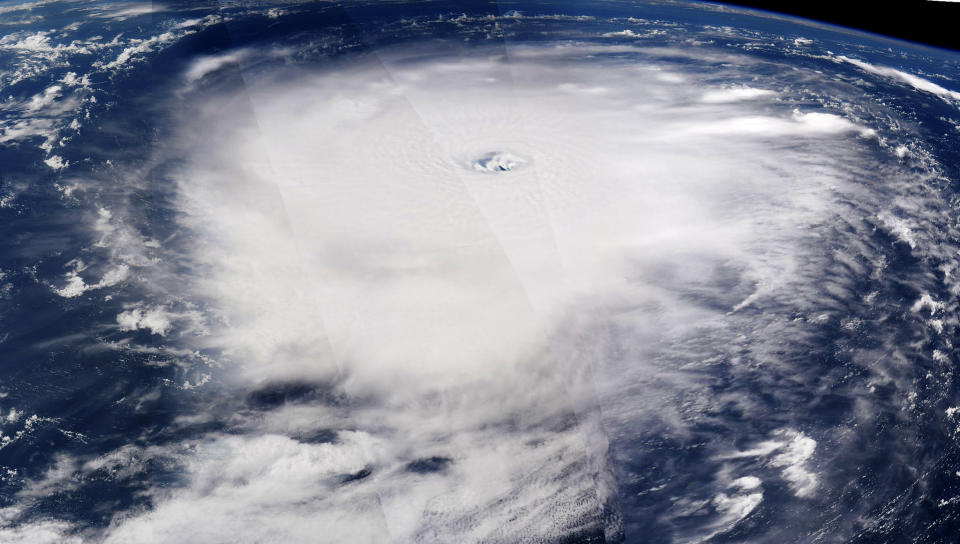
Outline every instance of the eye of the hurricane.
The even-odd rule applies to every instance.
[[[490,152],[472,161],[470,164],[471,169],[483,173],[496,173],[512,171],[525,165],[525,160],[513,154],[506,152]]]

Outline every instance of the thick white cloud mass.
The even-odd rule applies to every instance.
[[[342,416],[331,416],[329,406],[301,406],[295,422],[267,424],[251,437],[209,437],[182,453],[188,476],[187,488],[156,492],[157,508],[117,518],[110,537],[116,542],[217,541],[337,542],[361,526],[360,541],[503,541],[557,538],[600,523],[603,506],[616,501],[602,419],[635,418],[658,401],[627,396],[623,385],[655,378],[669,389],[684,388],[682,376],[642,355],[701,336],[725,339],[733,314],[775,298],[809,291],[815,226],[837,213],[837,195],[859,190],[847,180],[846,163],[871,142],[872,130],[841,116],[789,106],[750,107],[776,97],[773,91],[692,84],[641,60],[580,63],[581,47],[548,45],[478,50],[463,56],[422,56],[419,50],[396,51],[331,71],[281,69],[245,71],[243,92],[203,95],[187,116],[176,148],[189,159],[178,178],[176,205],[192,237],[190,262],[201,273],[191,286],[227,326],[214,326],[195,345],[220,351],[239,390],[270,383],[330,383],[357,402]],[[787,429],[756,452],[737,454],[765,458],[800,498],[816,494],[815,441]],[[717,514],[708,534],[727,530],[763,502],[761,480],[730,479],[729,488],[702,503]],[[712,292],[708,282],[722,269],[734,270],[752,289],[716,308],[687,298],[686,291]],[[138,309],[117,316],[120,327],[166,333],[170,323]],[[310,424],[351,429],[329,444],[301,443],[286,436],[308,430]],[[185,75],[187,84],[245,59],[231,55],[198,61]],[[610,358],[617,344],[604,332],[620,329],[641,351]],[[593,54],[619,49],[592,45]]]
[[[701,100],[710,103],[717,103],[734,102],[742,100],[751,100],[766,97],[776,96],[777,92],[766,89],[760,89],[748,87],[732,87],[722,89],[710,90],[704,93]]]

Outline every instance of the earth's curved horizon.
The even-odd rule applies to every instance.
[[[952,543],[960,532],[960,383],[956,377],[960,256],[960,54],[765,12],[694,2],[463,3],[442,1],[142,3],[41,0],[0,5],[0,543],[795,543]]]

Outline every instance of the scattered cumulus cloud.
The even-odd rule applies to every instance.
[[[819,486],[819,478],[809,465],[809,461],[816,451],[817,441],[798,431],[791,429],[779,429],[773,433],[771,439],[759,443],[748,449],[718,456],[719,460],[732,460],[758,458],[765,458],[771,466],[781,468],[781,476],[787,481],[797,497],[806,498],[814,496]],[[745,484],[749,487],[754,481],[737,480],[741,485]]]
[[[121,331],[134,331],[140,329],[145,329],[156,335],[165,336],[172,326],[172,317],[168,310],[162,307],[142,308],[137,307],[118,314],[116,320]]]
[[[88,291],[113,286],[127,279],[130,271],[130,267],[124,264],[117,265],[107,270],[99,281],[93,284],[88,284],[80,274],[84,269],[83,264],[78,261],[73,264],[73,269],[65,275],[66,284],[62,287],[53,289],[55,293],[65,298],[73,298],[82,295]]]
[[[61,157],[57,155],[53,155],[43,160],[46,165],[52,169],[57,171],[62,170],[69,166],[69,161],[65,160]]]

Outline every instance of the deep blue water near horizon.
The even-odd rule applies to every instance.
[[[132,280],[70,298],[57,294],[65,273],[78,258],[92,277],[101,277],[111,262],[89,227],[99,207],[124,207],[141,235],[161,241],[169,255],[196,242],[177,222],[175,174],[183,167],[176,154],[158,160],[152,155],[174,133],[177,118],[166,107],[177,100],[179,76],[199,57],[246,49],[313,44],[293,62],[332,69],[389,48],[427,44],[445,53],[482,46],[510,51],[516,45],[563,40],[598,41],[597,35],[625,28],[607,18],[641,17],[660,27],[697,37],[704,26],[737,28],[735,34],[710,33],[714,49],[739,49],[755,41],[748,53],[765,63],[756,80],[800,89],[804,82],[771,66],[836,72],[836,85],[846,93],[867,76],[856,67],[812,55],[785,54],[784,48],[796,38],[814,40],[817,49],[913,73],[945,75],[933,82],[959,92],[960,54],[779,18],[679,4],[589,3],[421,2],[306,4],[295,14],[272,19],[228,4],[166,3],[164,12],[105,22],[49,7],[42,22],[18,25],[15,30],[34,31],[81,21],[77,37],[149,36],[175,18],[245,12],[188,35],[121,73],[100,76],[92,83],[97,99],[82,130],[57,153],[71,165],[60,172],[45,166],[40,136],[30,141],[0,143],[0,197],[12,190],[16,196],[0,215],[0,355],[0,407],[39,415],[34,424],[1,449],[0,508],[24,503],[20,491],[66,458],[92,459],[131,444],[144,447],[172,443],[211,432],[241,433],[230,414],[268,412],[285,403],[318,402],[347,407],[351,401],[324,393],[337,384],[273,383],[224,397],[222,368],[204,388],[171,387],[196,376],[161,354],[114,348],[120,342],[149,346],[159,339],[146,331],[116,331],[116,315],[150,293]],[[953,423],[943,413],[960,402],[960,383],[953,375],[959,360],[951,345],[956,329],[932,338],[909,308],[924,292],[941,301],[955,301],[936,258],[918,258],[859,203],[849,202],[850,215],[874,228],[865,230],[853,222],[822,225],[823,253],[860,244],[888,264],[881,278],[865,277],[840,258],[828,258],[823,281],[849,282],[854,298],[838,302],[864,323],[854,329],[834,319],[809,336],[784,336],[781,359],[792,372],[743,370],[760,357],[747,342],[737,356],[692,373],[714,397],[744,396],[770,416],[758,421],[733,402],[713,403],[683,435],[652,419],[633,429],[616,429],[620,422],[607,420],[622,528],[613,538],[651,544],[692,541],[702,517],[672,517],[675,505],[664,497],[683,497],[711,484],[715,476],[713,442],[729,436],[729,447],[744,449],[787,424],[818,440],[824,491],[799,507],[788,484],[770,477],[762,505],[733,529],[712,536],[708,542],[832,542],[831,533],[856,543],[956,542],[960,527],[960,455]],[[105,469],[79,475],[75,486],[34,499],[13,523],[55,518],[75,524],[78,534],[93,535],[109,526],[119,512],[153,507],[147,488],[184,485],[181,467],[151,460],[143,470],[119,476]],[[956,107],[930,94],[916,94],[900,81],[874,77],[858,111],[865,119],[908,123],[940,166],[948,216],[938,216],[930,225],[957,225],[960,202],[960,150]],[[595,20],[504,21],[504,34],[490,38],[486,27],[439,22],[411,27],[397,22],[446,14],[504,17],[514,10],[528,16],[561,14],[594,16]],[[854,417],[872,367],[891,343],[902,347],[892,380],[870,397],[877,414],[866,427]],[[66,65],[3,87],[2,94],[21,99],[35,95],[70,72],[90,71],[94,57],[81,55]],[[205,79],[209,88],[245,88],[249,73],[234,66]],[[898,405],[894,382],[919,383],[917,409],[907,412]],[[751,287],[719,272],[713,282],[735,302]],[[818,88],[807,97],[799,91],[790,104],[842,113],[842,109],[811,96],[828,94]],[[174,425],[176,419],[199,409],[219,411],[212,424]],[[862,153],[875,156],[878,172],[897,163],[870,141],[863,141]],[[883,197],[869,170],[851,166],[851,178]],[[603,542],[603,527],[590,526],[568,542]],[[78,179],[95,189],[67,199],[59,187]],[[675,33],[646,40],[648,48],[676,45]],[[333,442],[336,435],[320,428],[304,441]],[[709,69],[702,61],[670,59],[695,71]],[[0,121],[10,121],[23,112],[0,109]],[[948,364],[929,357],[931,348],[948,354]],[[960,247],[945,227],[942,243]],[[864,512],[870,522],[846,517],[850,511]],[[254,72],[287,62],[266,60]],[[756,467],[756,474],[778,473],[780,469]],[[729,299],[702,302],[729,308]],[[174,267],[187,273],[192,265],[184,261]],[[11,53],[0,50],[1,69]],[[190,104],[184,99],[181,115],[189,115]]]

